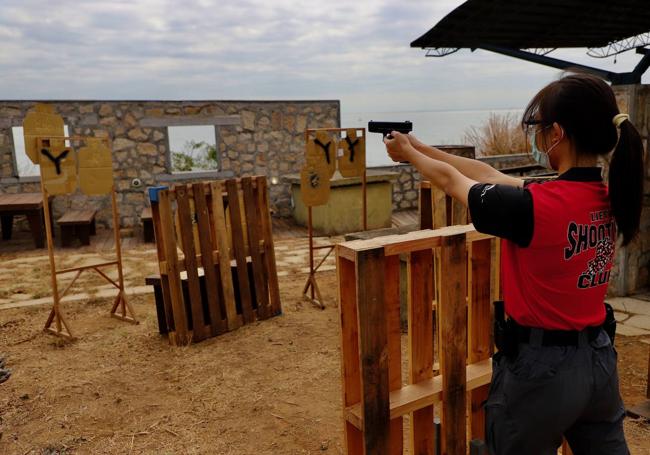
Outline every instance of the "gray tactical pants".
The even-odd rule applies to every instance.
[[[511,360],[497,353],[494,357],[492,382],[486,406],[486,441],[492,455],[555,455],[564,435],[575,455],[629,455],[623,432],[624,407],[620,396],[615,352],[604,330],[590,343],[585,336],[580,338],[580,346],[541,346],[541,331],[533,329],[530,344],[520,344],[518,356]]]

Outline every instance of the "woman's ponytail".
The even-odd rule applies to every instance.
[[[623,246],[629,244],[639,232],[642,206],[644,175],[643,156],[644,152],[641,137],[632,123],[625,118],[619,125],[620,135],[611,159],[609,171],[609,192],[612,214],[616,222],[618,232],[623,238]]]

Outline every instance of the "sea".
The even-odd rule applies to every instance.
[[[413,123],[413,134],[423,142],[432,145],[467,145],[463,139],[468,129],[472,127],[479,127],[486,123],[492,113],[503,115],[512,114],[518,119],[524,112],[520,109],[453,110],[364,112],[346,111],[342,106],[341,115],[341,124],[342,128],[355,127],[367,127],[370,120],[379,121],[391,121],[396,122],[409,121]],[[366,159],[368,167],[389,165],[393,161],[387,156],[381,134],[366,133]]]

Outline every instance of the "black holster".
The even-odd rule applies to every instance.
[[[614,345],[615,336],[617,323],[614,315],[614,311],[611,305],[605,302],[606,316],[605,320],[603,324],[603,328],[609,337],[612,345]]]
[[[518,340],[516,327],[513,320],[505,318],[505,310],[503,301],[495,301],[494,304],[495,309],[494,314],[494,336],[495,344],[499,352],[506,357],[511,358],[516,357],[518,350]]]

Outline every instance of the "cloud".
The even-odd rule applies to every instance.
[[[329,1],[299,0],[242,0],[235,2],[212,0],[128,0],[92,1],[3,0],[0,16],[0,98],[187,99],[277,99],[316,98],[341,99],[343,111],[497,108],[523,105],[534,92],[557,75],[556,70],[481,51],[464,50],[444,58],[425,58],[422,50],[409,48],[409,44],[462,2],[458,0],[414,0],[400,3],[386,0]],[[584,52],[563,51],[566,55],[592,65],[601,63],[585,57]],[[639,58],[621,55],[618,68],[630,69]]]

